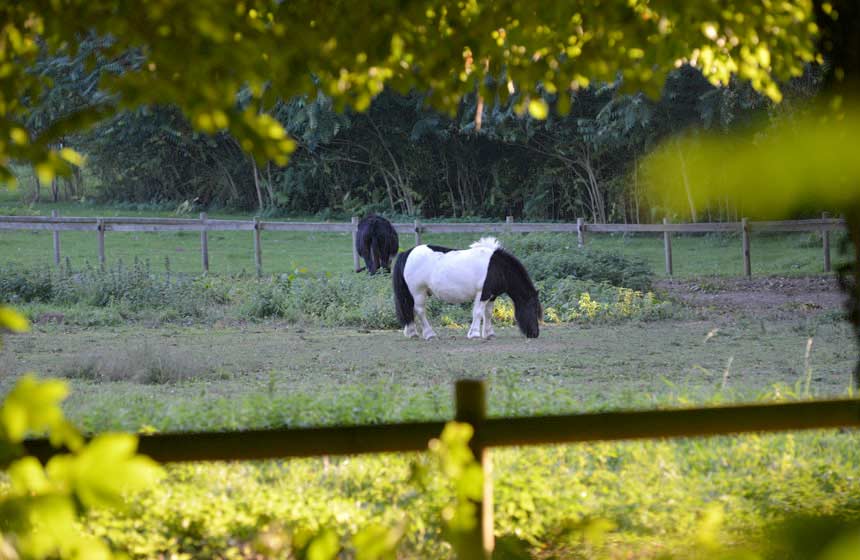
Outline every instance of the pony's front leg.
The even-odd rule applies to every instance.
[[[418,333],[414,322],[407,324],[404,328],[404,335],[408,338],[418,338]]]
[[[490,300],[484,303],[482,330],[481,335],[484,339],[496,336],[492,324],[492,320],[494,305],[494,300]]]
[[[472,315],[473,319],[467,335],[468,338],[477,338],[481,337],[481,325],[484,315],[484,309],[486,302],[481,302],[481,292],[479,291],[475,298]]]
[[[426,316],[426,303],[427,295],[424,293],[413,295],[414,299],[414,309],[416,317],[421,321],[422,329],[422,335],[425,340],[428,340],[435,337],[436,335],[429,322]]]

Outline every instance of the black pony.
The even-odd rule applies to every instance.
[[[370,274],[375,274],[379,268],[384,268],[390,272],[390,263],[392,258],[397,255],[399,247],[399,240],[397,232],[388,220],[375,214],[371,214],[360,221],[357,227],[356,244],[356,249],[359,255],[364,259],[366,266],[359,269],[355,272],[360,272],[367,269]]]

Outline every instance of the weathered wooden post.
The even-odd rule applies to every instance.
[[[59,266],[61,258],[60,255],[60,237],[59,230],[56,223],[54,224],[53,231],[53,248],[54,262],[56,266]],[[58,218],[59,214],[57,210],[52,210],[51,214],[52,218]]]
[[[489,450],[483,446],[482,428],[486,415],[486,386],[483,380],[458,380],[455,387],[456,399],[456,421],[472,424],[474,433],[469,445],[476,459],[480,462],[483,473],[483,500],[476,504],[476,522],[474,527],[464,538],[464,557],[468,559],[489,559],[494,548],[492,464]]]
[[[202,228],[200,233],[201,253],[201,260],[204,274],[209,272],[208,236],[207,227],[207,212],[200,212],[200,219],[202,223]]]
[[[583,218],[577,218],[577,226],[578,244],[579,248],[584,246],[586,242],[585,235],[585,224]]]
[[[357,229],[359,221],[359,218],[355,216],[351,217],[352,233],[352,251],[354,266],[354,271],[358,272],[360,268],[360,259],[357,248]]]
[[[421,244],[421,228],[420,221],[417,217],[414,221],[415,241],[415,245],[417,246]]]
[[[750,235],[748,220],[744,217],[741,222],[742,236],[742,242],[744,266],[744,275],[751,278],[750,242]]]
[[[822,244],[824,259],[824,268],[825,272],[830,272],[831,270],[830,238],[829,226],[824,226],[822,233]],[[829,212],[822,212],[822,219],[826,220],[830,218]]]
[[[105,256],[105,244],[104,240],[105,226],[102,218],[98,218],[97,221],[98,249],[98,253],[99,263],[102,269],[104,268],[106,259]]]
[[[672,257],[671,234],[668,230],[664,230],[664,242],[665,264],[666,273],[669,277],[673,275],[673,262]],[[669,224],[668,218],[664,217],[663,222],[664,226]]]
[[[258,277],[262,277],[262,262],[261,239],[262,222],[261,224],[259,217],[254,217],[254,249],[256,273]]]
[[[512,225],[514,220],[513,216],[506,216],[505,227],[505,233],[506,233],[510,234],[512,230]]]

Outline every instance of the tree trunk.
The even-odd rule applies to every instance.
[[[693,201],[691,190],[687,174],[686,163],[683,153],[680,147],[680,142],[676,136],[675,143],[676,150],[679,158],[683,185],[684,186],[691,214],[691,218],[693,222],[697,222],[697,215],[695,205]]]
[[[271,162],[267,162],[267,177],[266,186],[271,206],[275,206],[275,196],[273,184],[271,166]]]
[[[260,211],[262,212],[264,209],[264,202],[262,192],[260,187],[260,183],[258,170],[257,165],[255,160],[252,156],[251,159],[254,184]]]
[[[41,201],[41,183],[34,168],[33,172],[34,180],[34,186],[33,203],[37,203]]]

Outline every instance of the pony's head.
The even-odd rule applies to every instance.
[[[540,303],[538,292],[534,292],[534,295],[515,303],[514,310],[515,319],[518,327],[523,334],[528,338],[537,338],[539,335],[539,322],[543,315],[543,309]]]

